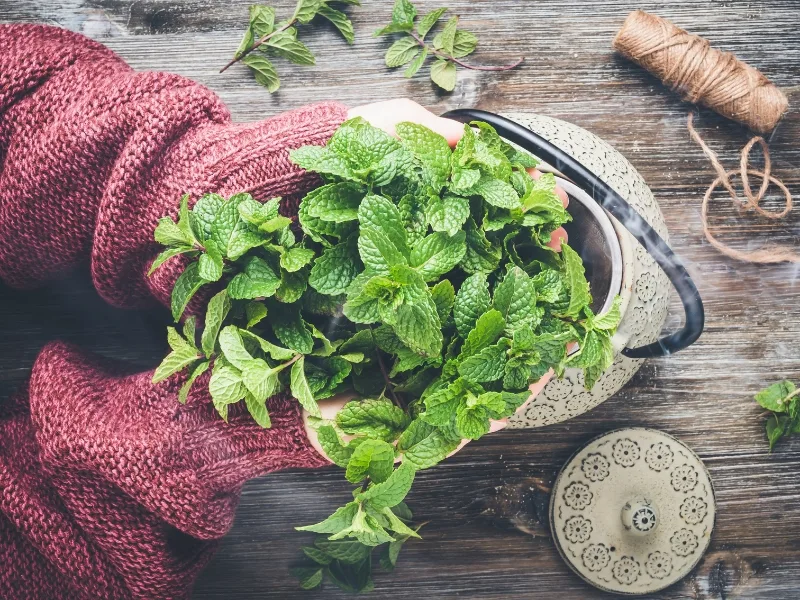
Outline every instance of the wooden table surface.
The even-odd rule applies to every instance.
[[[194,78],[220,93],[237,120],[254,120],[315,100],[336,99],[351,105],[395,97],[410,97],[437,111],[460,107],[537,112],[571,121],[605,138],[630,159],[651,186],[665,215],[673,247],[682,255],[699,286],[707,311],[706,331],[698,343],[674,357],[648,361],[626,388],[595,410],[568,422],[537,430],[507,431],[474,443],[446,463],[419,474],[409,500],[420,520],[430,520],[421,543],[408,543],[394,575],[377,574],[375,597],[418,598],[608,598],[583,582],[561,561],[550,537],[547,514],[550,487],[561,465],[582,443],[608,430],[632,425],[663,429],[689,444],[707,464],[717,489],[718,517],[710,549],[693,574],[654,598],[800,598],[800,438],[783,443],[770,456],[763,431],[764,417],[751,398],[757,390],[780,378],[800,379],[800,306],[795,265],[757,266],[730,261],[705,243],[700,224],[700,200],[712,174],[710,165],[686,134],[687,106],[647,74],[611,53],[610,41],[629,11],[639,7],[669,18],[763,70],[779,87],[797,87],[800,79],[800,1],[651,2],[624,3],[613,0],[459,0],[449,3],[465,27],[480,32],[481,45],[474,59],[496,64],[526,55],[525,66],[508,73],[461,72],[453,94],[437,93],[423,74],[409,80],[382,65],[388,40],[371,38],[371,31],[388,20],[392,8],[388,0],[350,8],[358,37],[352,49],[325,25],[302,37],[318,56],[316,67],[293,68],[280,63],[283,87],[272,97],[240,66],[218,75],[235,48],[247,19],[247,0],[0,0],[0,22],[41,21],[80,31],[110,46],[137,69],[172,71]],[[245,488],[235,526],[197,585],[195,599],[342,597],[331,585],[321,592],[302,593],[287,572],[304,537],[292,527],[321,519],[350,494],[338,468],[314,472],[287,472],[251,481]],[[0,287],[0,399],[24,381],[39,349],[48,340],[64,337],[92,350],[152,367],[164,353],[165,312],[130,313],[103,306],[83,273],[36,293],[18,293]],[[796,245],[798,212],[778,224],[736,213],[721,196],[715,204],[722,238],[745,249],[770,238]],[[775,173],[795,192],[800,191],[800,96],[794,95],[794,108],[770,138]],[[734,168],[748,132],[703,109],[698,126],[725,163]],[[680,310],[673,297],[667,328],[680,324]],[[436,1],[419,1],[421,13],[441,5]],[[282,13],[291,10],[290,0],[274,2]]]

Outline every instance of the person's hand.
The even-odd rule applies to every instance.
[[[452,148],[463,136],[464,125],[460,122],[435,115],[414,101],[407,99],[397,99],[360,106],[348,111],[348,118],[362,117],[372,125],[385,131],[391,135],[396,136],[396,124],[403,122],[413,122],[424,126],[445,137]],[[348,402],[359,397],[351,392],[347,392],[318,402],[323,419],[333,419],[338,411]],[[538,381],[530,385],[531,394],[527,401],[517,410],[517,414],[523,412],[529,403],[541,392],[552,376],[550,371]],[[303,416],[306,433],[311,444],[323,457],[327,458],[320,444],[315,430],[310,427],[308,419],[310,415],[303,409]],[[551,240],[548,245],[556,251],[560,251],[562,241],[567,241],[567,233],[562,227],[552,233]],[[490,433],[502,430],[507,426],[507,419],[491,420]],[[555,190],[565,207],[568,205],[568,197],[565,191],[557,185]],[[533,179],[538,179],[543,174],[534,168],[527,170]],[[464,440],[461,444],[451,455],[461,449],[469,440]]]

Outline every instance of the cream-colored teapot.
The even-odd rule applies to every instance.
[[[658,205],[642,177],[626,159],[606,142],[578,126],[550,117],[518,113],[502,116],[476,109],[459,109],[442,115],[462,122],[481,121],[489,123],[508,141],[530,152],[542,161],[541,170],[554,172],[571,199],[569,210],[574,220],[567,228],[572,246],[582,255],[594,298],[593,308],[597,314],[608,308],[617,293],[622,297],[622,320],[613,340],[616,352],[615,362],[589,392],[584,388],[582,371],[569,368],[563,379],[551,381],[524,412],[510,419],[510,427],[533,428],[560,422],[591,410],[617,392],[639,369],[645,358],[669,355],[692,344],[702,333],[704,322],[703,305],[697,290],[681,261],[668,246],[666,226]],[[678,292],[686,313],[685,326],[678,332],[659,339],[667,314],[670,282]]]

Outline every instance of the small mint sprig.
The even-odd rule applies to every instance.
[[[349,5],[360,5],[359,0],[299,0],[293,13],[289,19],[276,23],[275,8],[257,4],[250,7],[249,25],[233,58],[219,71],[222,73],[235,63],[241,61],[254,71],[256,81],[268,89],[271,94],[280,88],[279,77],[273,63],[265,56],[279,56],[299,65],[315,65],[315,57],[306,45],[297,39],[297,26],[310,23],[315,17],[319,16],[329,21],[341,34],[350,45],[354,42],[354,31],[352,23],[345,13],[330,6],[332,2]],[[256,50],[260,50],[260,54],[251,54]]]
[[[440,8],[425,15],[416,22],[417,10],[409,0],[396,0],[392,15],[392,22],[374,33],[375,37],[390,34],[400,33],[405,34],[386,51],[385,62],[387,67],[394,68],[408,64],[404,77],[410,78],[418,72],[430,55],[435,58],[430,71],[431,80],[439,87],[447,91],[452,91],[455,87],[457,76],[457,65],[467,69],[481,71],[505,71],[517,68],[524,60],[524,56],[509,65],[474,65],[461,60],[475,51],[479,39],[471,32],[458,28],[458,16],[451,17],[429,45],[424,39],[448,9]]]
[[[785,380],[769,386],[755,395],[755,400],[759,405],[772,413],[766,423],[766,432],[769,443],[770,453],[779,439],[800,432],[800,390],[791,381]]]

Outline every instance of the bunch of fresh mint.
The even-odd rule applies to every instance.
[[[435,27],[448,8],[440,8],[427,13],[416,22],[417,10],[409,0],[396,0],[393,10],[391,23],[376,31],[373,35],[404,34],[386,51],[385,62],[387,67],[394,68],[408,64],[404,74],[408,79],[418,72],[429,56],[435,59],[430,70],[430,78],[437,86],[447,91],[452,91],[455,87],[457,76],[457,65],[467,69],[486,71],[503,71],[513,69],[523,62],[522,57],[510,65],[490,66],[483,66],[466,63],[462,59],[473,53],[477,47],[478,39],[472,32],[458,28],[458,16],[452,16],[429,45],[425,40],[429,32]]]
[[[352,23],[345,13],[330,6],[331,3],[359,5],[359,0],[299,0],[291,17],[283,21],[277,22],[274,8],[257,4],[251,5],[249,11],[249,24],[233,59],[219,72],[223,72],[228,68],[240,60],[254,72],[256,81],[268,89],[271,94],[280,88],[280,80],[274,65],[267,57],[282,57],[297,65],[315,65],[315,57],[306,45],[297,39],[297,26],[310,23],[317,15],[330,22],[341,34],[350,45],[354,42],[354,32]]]
[[[269,427],[266,398],[287,389],[310,414],[322,447],[356,487],[350,501],[321,523],[299,529],[320,534],[314,545],[302,549],[310,563],[296,571],[304,588],[316,587],[326,577],[346,589],[362,591],[371,587],[372,548],[384,545],[382,566],[392,569],[404,541],[419,536],[404,501],[417,471],[438,464],[466,439],[478,439],[490,431],[490,420],[508,417],[529,397],[528,386],[552,369],[560,376],[566,367],[582,368],[589,389],[613,360],[611,339],[620,317],[618,300],[607,314],[595,316],[590,309],[591,296],[579,255],[564,243],[559,253],[546,246],[552,232],[571,219],[557,195],[552,174],[533,180],[526,171],[537,161],[503,141],[489,125],[473,122],[453,151],[443,137],[415,123],[399,123],[396,139],[358,118],[342,124],[325,147],[309,146],[291,152],[293,162],[322,176],[324,183],[301,201],[297,223],[280,214],[277,198],[263,204],[242,193],[227,199],[211,194],[201,197],[190,211],[184,197],[177,223],[165,217],[156,228],[156,240],[167,246],[152,267],[180,253],[192,257],[172,291],[173,316],[178,319],[197,290],[208,283],[218,290],[208,303],[199,344],[193,318],[187,320],[182,335],[170,327],[168,339],[173,350],[154,374],[156,381],[186,369],[189,375],[179,394],[183,402],[196,376],[212,366],[209,389],[214,406],[225,419],[230,405],[243,401],[257,423]],[[342,392],[354,392],[360,399],[348,402],[332,421],[321,419],[317,401]],[[581,348],[568,356],[566,347],[575,341]]]
[[[770,453],[779,439],[794,433],[800,433],[800,390],[791,382],[786,380],[771,385],[755,395],[756,402],[762,407],[773,413],[767,421],[766,426],[766,432],[769,443]]]

